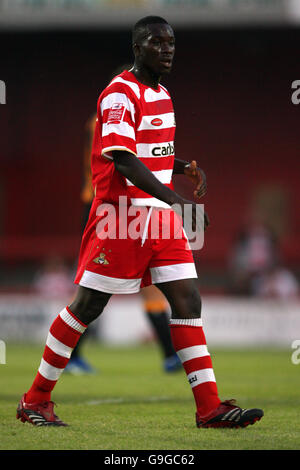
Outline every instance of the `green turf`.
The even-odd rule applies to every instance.
[[[90,343],[84,345],[84,354],[100,372],[93,376],[74,376],[63,374],[53,393],[53,399],[59,406],[55,408],[57,415],[71,426],[64,428],[40,428],[25,424],[15,418],[15,410],[20,397],[30,386],[40,361],[43,346],[7,344],[6,365],[0,365],[1,388],[0,395],[0,449],[13,450],[72,450],[112,449],[117,450],[247,450],[300,449],[300,434],[299,415],[300,365],[293,365],[291,361],[291,351],[272,350],[240,351],[214,350],[210,347],[220,395],[222,399],[236,398],[242,407],[263,407],[265,415],[261,421],[245,429],[197,429],[194,420],[194,405],[192,393],[183,371],[173,375],[165,374],[161,368],[161,360],[158,348],[153,344],[134,347],[120,347],[116,348]]]

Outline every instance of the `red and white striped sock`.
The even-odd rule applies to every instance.
[[[49,331],[42,359],[37,374],[31,387],[26,394],[25,402],[30,403],[38,403],[44,401],[49,401],[51,396],[51,392],[68,362],[72,352],[80,337],[87,327],[79,320],[74,316],[68,307],[61,311],[52,324]]]
[[[203,331],[201,318],[195,319],[170,319],[170,331],[174,347],[183,365],[193,392],[196,405],[197,413],[201,417],[205,416],[218,407],[221,401],[218,396],[217,386],[210,355],[207,349],[205,336]]]

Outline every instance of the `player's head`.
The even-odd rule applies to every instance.
[[[135,57],[135,62],[137,65],[146,67],[156,74],[159,75],[170,72],[175,51],[175,39],[173,29],[165,19],[157,16],[148,16],[141,19],[134,25],[132,33],[133,50]]]

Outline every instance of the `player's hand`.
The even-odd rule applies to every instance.
[[[188,177],[189,177],[196,187],[194,191],[194,196],[196,199],[200,199],[202,197],[206,194],[207,190],[206,176],[203,170],[197,167],[197,165],[196,161],[192,161],[184,170],[184,174]]]
[[[184,217],[187,213],[192,215],[192,220],[188,222],[192,225],[192,229],[195,233],[198,223],[199,225],[199,211],[204,211],[200,214],[203,219],[204,231],[207,229],[210,224],[210,221],[208,215],[202,208],[203,206],[192,201],[187,200],[182,198],[181,198],[176,201],[180,209],[178,213],[182,217],[183,221],[183,226],[188,221],[184,221]],[[191,207],[191,211],[186,212],[185,206],[188,205]],[[176,212],[175,206],[173,206],[175,211]],[[198,216],[198,221],[197,219]]]

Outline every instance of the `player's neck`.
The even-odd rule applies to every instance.
[[[139,82],[143,84],[152,88],[157,89],[160,81],[160,76],[159,76],[155,74],[147,68],[143,66],[135,64],[134,64],[132,68],[128,71],[132,72]]]

